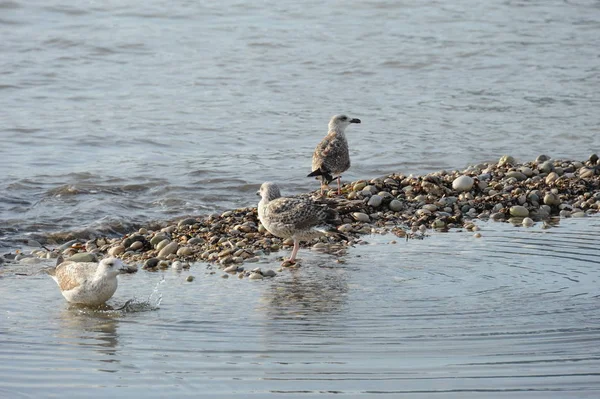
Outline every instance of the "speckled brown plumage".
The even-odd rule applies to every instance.
[[[360,119],[352,119],[344,115],[334,115],[329,122],[329,132],[317,146],[313,154],[312,161],[312,171],[307,177],[315,176],[321,179],[321,191],[327,185],[336,177],[338,181],[338,194],[341,194],[340,181],[341,173],[349,169],[351,165],[349,151],[348,143],[344,132],[346,127],[351,123],[361,123]]]
[[[294,262],[299,246],[299,242],[312,239],[324,234],[329,225],[337,219],[337,212],[323,204],[319,204],[307,197],[300,198],[296,197],[281,197],[280,190],[276,184],[269,182],[264,182],[258,193],[261,197],[258,207],[258,215],[262,224],[271,234],[284,239],[290,238],[294,239],[294,248],[289,261]]]

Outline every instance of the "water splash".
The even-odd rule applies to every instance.
[[[164,276],[161,276],[161,278],[155,286],[152,292],[145,300],[141,300],[134,297],[134,298],[129,300],[121,307],[115,310],[121,311],[125,313],[140,312],[158,310],[162,301],[162,294],[160,291],[160,287],[165,281]]]

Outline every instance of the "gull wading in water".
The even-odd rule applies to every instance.
[[[346,127],[352,123],[361,123],[360,119],[352,118],[352,119],[345,115],[336,115],[331,118],[328,126],[330,131],[317,146],[314,152],[312,160],[312,171],[307,177],[316,177],[321,179],[321,194],[324,194],[324,189],[336,176],[338,183],[338,195],[341,194],[340,174],[349,169],[350,165],[350,159],[348,145],[344,132]]]
[[[288,262],[295,263],[300,241],[310,240],[324,234],[333,227],[331,223],[338,219],[337,212],[326,205],[317,203],[309,198],[282,197],[278,186],[271,182],[264,182],[256,194],[261,196],[258,206],[258,216],[265,229],[275,236],[285,239],[292,238],[295,244]]]
[[[62,294],[69,303],[79,304],[93,306],[102,305],[113,296],[118,286],[117,276],[122,273],[130,272],[118,258],[107,258],[102,260],[98,263],[92,262],[79,262],[63,261],[59,258],[56,266],[45,270],[45,272],[51,276],[58,285]]]

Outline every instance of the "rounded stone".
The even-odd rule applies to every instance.
[[[561,201],[557,194],[551,193],[549,193],[544,196],[543,201],[545,205],[554,206],[558,205],[562,202]]]
[[[201,237],[194,237],[187,241],[188,244],[191,245],[197,245],[202,244],[206,241]]]
[[[251,280],[261,280],[263,279],[263,275],[260,273],[252,272],[248,278]]]
[[[505,155],[501,157],[498,163],[498,166],[503,166],[508,164],[512,165],[516,164],[516,160],[512,156],[508,155]]]
[[[534,225],[534,221],[530,218],[529,217],[525,217],[522,222],[522,225],[525,227],[530,227]]]
[[[121,254],[125,252],[125,247],[121,246],[123,245],[118,245],[114,247],[113,247],[108,250],[108,254],[113,257],[114,257]]]
[[[154,246],[158,245],[159,243],[167,238],[166,234],[158,233],[160,234],[156,234],[151,240],[150,238],[150,243]]]
[[[432,224],[432,228],[437,229],[442,229],[446,227],[446,223],[442,220],[440,219],[436,219]]]
[[[553,172],[555,168],[553,162],[549,160],[544,162],[537,168],[541,171],[539,172],[548,173]]]
[[[469,176],[462,175],[464,176],[460,176],[453,181],[452,186],[453,189],[460,192],[463,191],[468,191],[472,188],[474,183],[474,179]]]
[[[401,201],[394,199],[388,205],[389,209],[394,212],[397,212],[401,210],[403,206]]]
[[[157,267],[160,261],[158,258],[150,258],[144,262],[143,268],[146,269],[151,269]]]
[[[86,252],[80,252],[82,253],[77,253],[68,258],[68,261],[77,262],[98,262],[97,256],[94,254]]]
[[[191,275],[187,277],[186,280],[187,282],[191,282],[194,281],[195,277],[194,279],[194,276]]]
[[[187,218],[182,220],[176,225],[179,227],[196,224],[197,223],[196,219],[191,218]]]
[[[530,177],[533,176],[533,171],[531,168],[526,166],[521,166],[523,167],[519,168],[520,172],[524,174],[526,177]]]
[[[516,217],[525,217],[529,216],[529,211],[525,207],[518,205],[514,206],[512,206],[509,211],[510,215]]]
[[[176,242],[171,242],[162,248],[159,252],[157,257],[161,258],[165,258],[169,255],[176,253],[178,248],[178,243]]]
[[[551,172],[546,176],[545,183],[548,185],[552,183],[558,179],[559,177],[559,175],[555,172]]]
[[[172,263],[171,268],[175,270],[181,270],[183,269],[183,265],[182,262],[178,261],[176,261]]]
[[[182,247],[178,249],[176,253],[177,253],[178,256],[188,256],[192,254],[193,252],[191,248],[186,246],[187,247]]]
[[[382,202],[383,198],[379,195],[372,195],[369,200],[368,203],[368,205],[375,208],[380,206]]]
[[[356,220],[360,222],[366,223],[370,222],[370,218],[367,214],[360,212],[353,212],[352,215],[352,217]]]
[[[262,274],[266,277],[275,277],[277,273],[274,270],[270,269],[268,270],[267,270]]]
[[[514,178],[518,180],[516,181],[522,181],[527,179],[527,176],[523,173],[516,171],[507,172],[505,176],[509,178]]]
[[[172,242],[168,239],[163,239],[163,240],[159,242],[156,246],[156,248],[159,252],[160,251],[170,243]]]
[[[238,268],[238,265],[233,265],[226,267],[224,270],[224,272],[229,273],[233,273],[237,272]]]
[[[539,164],[540,163],[546,162],[546,161],[550,160],[550,157],[544,154],[541,154],[543,155],[539,155],[536,159],[535,162]]]
[[[579,174],[581,178],[589,178],[593,177],[595,173],[593,169],[583,168],[582,167],[579,171]]]
[[[143,243],[140,241],[136,241],[130,245],[129,249],[133,250],[135,251],[143,248]]]

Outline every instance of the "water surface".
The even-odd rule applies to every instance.
[[[212,275],[203,263],[194,264],[189,271],[140,272],[122,277],[120,287],[110,303],[117,306],[134,297],[145,300],[157,286],[163,300],[158,310],[105,314],[69,308],[51,279],[42,275],[15,276],[14,272],[34,273],[41,265],[4,267],[0,281],[0,374],[0,391],[7,397],[133,397],[274,397],[291,398],[318,397],[566,398],[596,398],[600,393],[600,312],[599,308],[600,252],[596,244],[600,228],[599,218],[568,219],[551,229],[513,227],[508,224],[484,224],[481,239],[467,232],[435,233],[425,239],[407,241],[390,236],[369,236],[338,263],[331,256],[300,250],[305,264],[296,272],[286,270],[273,279],[258,281],[220,278],[222,271]],[[276,269],[279,262],[272,258],[259,266]],[[191,284],[184,281],[189,274],[197,277]]]

